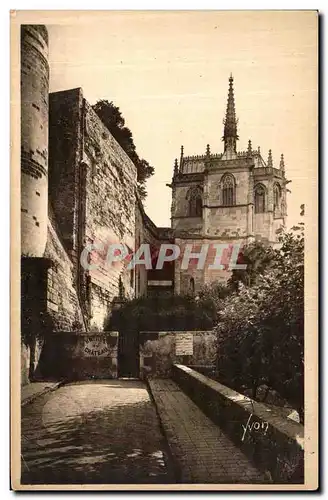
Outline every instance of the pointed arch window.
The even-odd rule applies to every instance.
[[[263,185],[257,185],[255,189],[255,213],[261,213],[265,212],[265,199],[266,193],[265,189]]]
[[[281,189],[279,184],[275,184],[273,193],[274,195],[274,211],[278,211],[280,210],[281,202]]]
[[[223,178],[221,182],[222,196],[222,205],[225,206],[230,206],[235,205],[235,180],[234,176],[230,174],[226,174]]]
[[[190,190],[189,189],[187,196],[187,197],[189,204],[188,211],[188,215],[192,217],[201,217],[202,215],[202,204],[203,206],[201,192],[199,188],[194,188]]]

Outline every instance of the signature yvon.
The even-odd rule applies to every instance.
[[[250,422],[253,415],[252,413],[251,413],[248,419],[246,426],[242,424],[242,427],[244,431],[243,435],[241,440],[244,441],[245,436],[248,429],[251,433],[252,429],[253,429],[257,431],[262,430],[264,430],[264,436],[267,432],[269,423],[264,421],[261,424],[259,421],[255,421],[255,419],[251,424]]]

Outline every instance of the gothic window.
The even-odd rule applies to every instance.
[[[192,217],[201,217],[202,215],[202,198],[201,193],[199,188],[192,188],[194,189],[189,190],[187,194],[187,198],[189,202],[189,213],[188,215]]]
[[[226,174],[221,181],[222,193],[222,205],[226,206],[230,206],[235,205],[235,181],[234,177],[230,174]]]
[[[275,184],[273,193],[274,195],[274,211],[278,211],[280,209],[281,195],[281,189],[279,184]]]
[[[195,213],[197,217],[201,217],[202,215],[202,199],[200,195],[199,194],[196,198],[195,205]]]
[[[265,212],[265,189],[263,185],[257,185],[255,189],[255,213],[261,213]]]

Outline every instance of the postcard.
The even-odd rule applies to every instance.
[[[199,11],[22,11],[11,11],[11,487],[15,490],[199,490],[291,490],[316,490],[318,486],[318,38],[318,11]]]

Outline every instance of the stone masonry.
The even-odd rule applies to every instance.
[[[238,140],[232,76],[229,80],[228,102],[224,128],[224,153],[211,153],[209,145],[203,155],[185,156],[181,147],[180,163],[176,160],[171,184],[172,192],[171,227],[158,228],[146,213],[137,193],[137,169],[85,99],[81,87],[49,94],[48,34],[45,26],[26,25],[22,27],[21,48],[21,175],[22,315],[33,331],[42,329],[42,324],[54,331],[79,331],[102,330],[112,311],[114,300],[123,295],[129,298],[145,295],[165,295],[175,293],[197,293],[205,283],[228,278],[228,270],[197,269],[195,258],[186,270],[181,269],[181,259],[167,264],[161,271],[154,268],[161,243],[176,243],[183,254],[186,244],[192,244],[194,252],[199,251],[204,243],[209,245],[207,264],[214,261],[215,252],[214,243],[229,244],[226,260],[234,243],[245,244],[257,238],[274,244],[276,230],[286,222],[286,181],[283,155],[278,168],[274,167],[271,150],[265,163],[259,149],[254,152],[250,140],[247,152],[238,152],[236,145]],[[142,264],[131,270],[127,268],[129,259],[107,266],[106,257],[108,248],[112,243],[125,245],[130,256],[144,243],[150,244],[153,269],[147,271]]]

